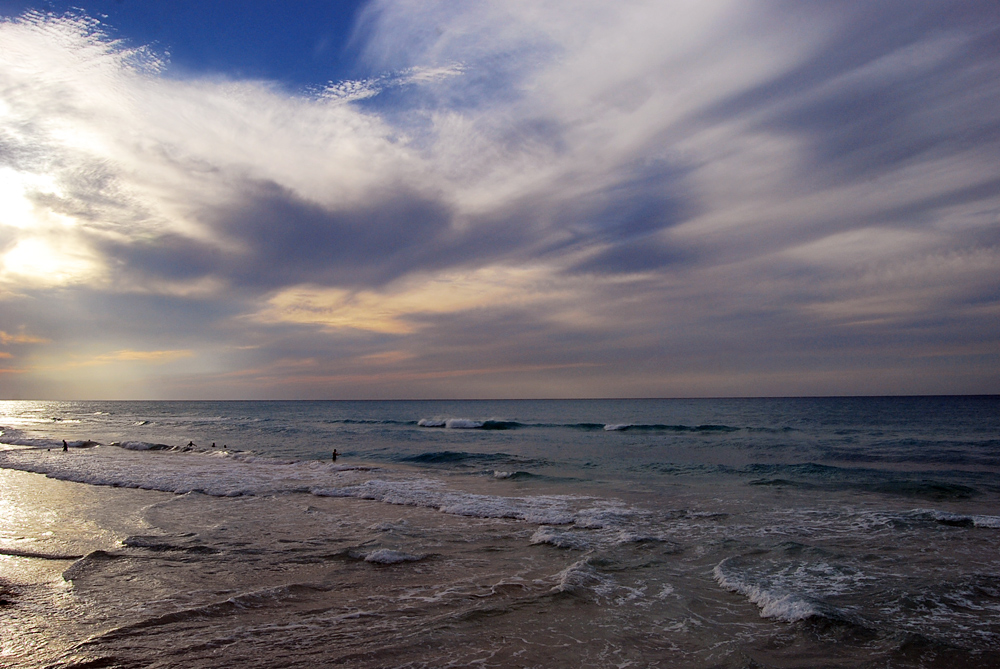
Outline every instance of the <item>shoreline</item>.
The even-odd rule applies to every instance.
[[[86,625],[82,625],[71,583],[64,579],[63,574],[90,554],[120,550],[124,539],[148,526],[142,519],[145,510],[172,495],[156,491],[98,486],[51,478],[39,473],[0,468],[0,563],[0,613],[4,618],[0,662],[13,667],[35,667],[53,663],[75,645],[84,641],[89,633]]]

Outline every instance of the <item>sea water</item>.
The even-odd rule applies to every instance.
[[[22,485],[0,501],[1,661],[16,666],[382,666],[989,667],[1000,666],[1000,397],[512,401],[275,402],[0,402],[0,468]],[[33,502],[20,471],[44,474]]]

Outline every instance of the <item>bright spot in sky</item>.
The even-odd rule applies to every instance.
[[[4,225],[19,228],[30,228],[37,222],[37,215],[34,205],[29,198],[29,194],[35,193],[44,194],[58,194],[58,190],[52,177],[21,172],[8,167],[0,167],[0,225]]]
[[[98,267],[83,249],[72,249],[39,237],[21,239],[14,247],[2,256],[2,268],[0,278],[7,280],[17,280],[35,287],[52,287],[76,282],[94,276]]]

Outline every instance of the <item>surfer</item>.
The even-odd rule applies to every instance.
[[[63,452],[67,452],[68,450],[68,445],[66,441],[67,440],[62,440],[63,448]]]
[[[335,448],[332,453],[332,461],[335,462],[337,458],[338,454],[337,450]]]

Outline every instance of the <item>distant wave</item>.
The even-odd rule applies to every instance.
[[[795,464],[753,464],[740,469],[739,473],[761,476],[748,482],[749,485],[797,488],[819,488],[831,490],[852,490],[925,499],[936,501],[969,499],[980,494],[979,490],[970,486],[931,478],[918,472],[894,472],[864,468],[849,468],[813,463]]]
[[[482,464],[512,464],[518,466],[537,466],[546,464],[545,461],[517,456],[502,452],[492,453],[482,453],[459,451],[432,451],[414,455],[398,457],[397,461],[402,462],[422,464],[459,464],[463,463]]]
[[[437,451],[422,453],[417,455],[402,457],[399,461],[429,464],[455,463],[469,461],[484,461],[495,460],[504,457],[504,454],[489,454],[473,453],[454,451]]]
[[[493,478],[499,479],[516,480],[522,480],[534,478],[548,478],[524,471],[506,471],[494,470],[492,474]]]
[[[528,425],[513,421],[491,419],[483,420],[477,420],[462,418],[425,418],[417,422],[418,427],[433,428],[460,429],[503,430],[515,429],[521,427],[527,427]]]
[[[516,421],[495,419],[435,418],[423,418],[416,422],[419,427],[428,428],[497,430],[510,430],[524,428],[566,429],[587,431],[630,432],[705,433],[733,432],[744,428],[726,425],[708,424],[695,425],[673,424],[595,423],[590,422],[574,423],[527,423]]]
[[[327,424],[358,425],[417,425],[419,421],[411,420],[372,419],[333,419],[331,420],[321,421]]]
[[[703,425],[691,426],[680,424],[673,425],[669,424],[624,424],[607,424],[602,427],[606,431],[626,431],[649,432],[732,432],[740,430],[742,428],[725,425],[705,424]]]

